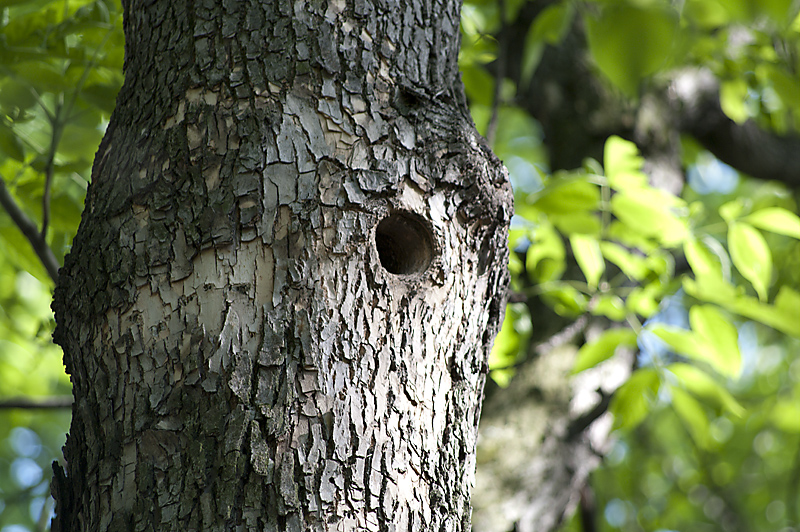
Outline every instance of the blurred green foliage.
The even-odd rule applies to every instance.
[[[79,222],[93,158],[103,134],[122,80],[123,41],[120,2],[76,0],[62,1],[36,0],[12,0],[0,2],[0,175],[8,195],[43,236],[60,264],[68,251]],[[61,361],[61,350],[50,341],[54,323],[50,304],[54,282],[27,240],[7,212],[0,207],[0,402],[23,397],[35,401],[49,397],[71,395],[71,386]],[[70,418],[70,409],[4,409],[0,409],[0,530],[46,530],[53,507],[48,491],[52,460],[59,460]]]
[[[488,66],[497,57],[497,32],[524,8],[524,0],[473,0],[463,5],[461,66],[473,116],[482,133],[496,120],[492,147],[508,167],[515,188],[516,212],[510,236],[513,290],[528,297],[540,297],[561,316],[589,315],[609,320],[611,328],[580,348],[574,372],[584,371],[614,356],[620,348],[640,349],[636,371],[615,394],[610,407],[615,417],[616,443],[592,479],[603,530],[776,530],[797,525],[800,476],[800,227],[796,194],[779,184],[756,181],[725,167],[687,137],[682,155],[691,180],[679,198],[649,186],[636,145],[617,137],[608,138],[602,161],[587,159],[582,168],[551,173],[538,123],[512,102],[517,88],[509,79],[496,80]],[[123,41],[120,4],[111,0],[9,0],[0,2],[0,176],[12,198],[43,233],[57,260],[62,261],[78,225],[93,158],[122,81]],[[750,119],[779,133],[800,130],[800,16],[791,0],[688,0],[678,3],[656,0],[563,1],[548,6],[532,23],[522,44],[522,82],[531,80],[545,46],[559,44],[578,16],[584,22],[596,72],[618,94],[635,102],[642,90],[682,66],[705,66],[721,80],[721,108],[737,123]],[[58,348],[49,341],[54,321],[49,306],[53,281],[5,209],[0,209],[0,400],[69,394]],[[0,531],[12,524],[35,530],[47,527],[49,462],[58,458],[69,420],[69,411],[2,409],[0,413]],[[528,350],[534,327],[525,305],[511,304],[491,358],[492,378],[506,385]],[[577,516],[564,529],[582,530]],[[675,262],[685,258],[689,268],[678,270]]]
[[[800,225],[796,192],[780,184],[752,179],[719,162],[688,137],[683,140],[683,164],[690,181],[678,197],[649,186],[636,145],[617,137],[607,138],[603,161],[587,159],[581,169],[550,172],[536,123],[514,104],[515,89],[506,78],[499,98],[492,98],[498,42],[490,37],[502,29],[498,1],[467,1],[464,10],[462,64],[475,122],[484,133],[496,111],[497,133],[491,146],[507,164],[515,189],[516,213],[510,233],[512,288],[519,296],[541,298],[561,316],[588,315],[608,320],[608,329],[579,349],[574,372],[582,372],[614,356],[620,348],[639,349],[633,376],[615,392],[609,407],[615,418],[615,446],[592,480],[602,530],[647,531],[694,530],[796,530],[799,525],[800,445]],[[685,1],[635,0],[561,1],[542,10],[528,30],[522,62],[522,84],[532,76],[544,46],[559,43],[576,17],[583,22],[596,72],[611,91],[635,104],[641,94],[681,67],[706,67],[720,79],[722,110],[737,123],[750,119],[778,133],[800,131],[800,6],[788,0]],[[531,318],[523,302],[510,305],[490,361],[493,379],[504,387],[513,376],[515,366],[530,356]],[[584,530],[577,514],[563,529]],[[515,19],[514,7],[506,4],[508,22]]]

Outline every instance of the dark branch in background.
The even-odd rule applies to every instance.
[[[0,401],[0,410],[7,409],[24,409],[28,410],[39,409],[56,409],[71,408],[73,401],[73,397],[71,396],[55,396],[36,399],[21,397]]]
[[[582,528],[583,532],[596,532],[596,505],[593,491],[588,482],[583,485],[580,494],[580,503],[579,508],[581,519]]]
[[[686,133],[694,137],[717,158],[743,173],[759,179],[780,181],[791,187],[800,188],[800,136],[796,133],[780,135],[762,128],[752,120],[739,125],[724,114],[719,103],[719,82],[710,71],[697,69],[678,72],[665,94],[656,89],[645,95],[642,102],[662,98],[674,114],[673,133],[642,131],[643,107],[624,101],[607,88],[607,83],[600,80],[592,64],[581,18],[576,17],[568,34],[558,46],[546,46],[529,87],[521,84],[522,47],[508,47],[498,52],[507,56],[504,73],[519,86],[516,103],[531,114],[540,124],[544,133],[551,171],[580,167],[585,156],[602,160],[604,144],[609,135],[617,135],[636,142],[646,157],[669,174],[675,174],[672,134]],[[508,28],[508,42],[522,42],[532,22],[553,0],[536,0],[528,3],[520,11],[519,17]]]
[[[568,427],[566,439],[570,440],[582,434],[590,425],[607,411],[613,396],[613,393],[607,393],[599,387],[596,391],[600,396],[600,400],[592,410],[571,421]]]
[[[680,110],[680,127],[695,138],[720,160],[746,174],[759,179],[780,181],[794,188],[800,187],[800,136],[790,134],[782,136],[762,129],[751,119],[739,125],[724,114],[719,102],[719,83],[709,70],[690,70],[677,76],[670,89],[670,94]]]
[[[39,258],[53,281],[57,281],[59,265],[57,259],[48,245],[42,233],[39,232],[36,225],[20,208],[6,187],[4,178],[0,175],[0,203],[20,230],[30,243]]]

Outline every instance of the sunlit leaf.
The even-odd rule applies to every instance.
[[[610,294],[604,294],[593,300],[591,309],[592,315],[605,316],[615,321],[623,321],[627,315],[625,304],[622,299],[618,296]]]
[[[720,270],[719,263],[705,245],[695,238],[689,238],[684,243],[684,253],[688,262],[696,276],[703,276],[711,274],[719,274]]]
[[[542,223],[533,230],[531,236],[532,245],[528,249],[526,255],[526,268],[532,280],[540,282],[552,281],[559,278],[566,267],[565,259],[566,255],[565,247],[561,237],[550,224]]]
[[[689,315],[692,328],[704,344],[705,360],[718,372],[722,375],[732,377],[738,376],[741,370],[741,356],[738,344],[738,331],[716,307],[709,305],[695,305],[690,308]]]
[[[641,280],[645,278],[648,272],[644,257],[635,254],[629,251],[622,246],[613,242],[603,241],[600,244],[600,248],[604,257],[617,266],[632,280]]]
[[[746,121],[750,117],[750,113],[745,104],[748,93],[748,89],[747,82],[742,79],[724,80],[720,86],[720,104],[724,113],[735,122],[740,124]]]
[[[535,195],[534,206],[544,212],[560,214],[566,214],[582,210],[593,210],[597,208],[600,198],[600,193],[597,186],[581,178],[557,178],[554,183]]]
[[[783,286],[779,291],[774,305],[763,303],[756,298],[743,295],[731,284],[714,275],[708,275],[697,281],[689,278],[683,278],[683,286],[686,293],[701,300],[715,303],[728,310],[742,316],[767,325],[789,335],[800,338],[800,294],[787,286]]]
[[[578,234],[574,234],[570,238],[571,247],[574,254],[575,258],[585,277],[589,286],[596,289],[602,275],[605,270],[605,263],[597,239],[591,236]]]
[[[631,291],[626,299],[626,307],[633,312],[646,318],[651,316],[657,312],[660,298],[661,292],[653,283],[640,287],[635,287]]]
[[[722,205],[719,209],[720,216],[726,221],[730,222],[736,219],[741,215],[745,208],[745,204],[746,200],[743,198],[738,198]]]
[[[800,239],[800,217],[788,210],[776,207],[760,209],[743,218],[744,221],[758,228],[772,232],[789,236]]]
[[[648,326],[648,329],[670,346],[673,350],[690,358],[701,361],[708,362],[708,358],[705,345],[695,332],[674,326],[661,323],[656,323]]]
[[[640,155],[637,146],[632,142],[615,135],[611,135],[606,141],[604,148],[604,160],[605,174],[610,180],[622,174],[638,174],[645,160]]]
[[[779,399],[772,408],[769,418],[779,429],[786,432],[795,434],[800,433],[800,398],[796,397]]]
[[[508,305],[502,327],[495,339],[489,359],[490,376],[502,387],[507,386],[514,373],[513,367],[530,332],[530,317],[526,311],[517,307],[521,306]]]
[[[734,222],[729,225],[728,238],[728,244],[733,264],[739,271],[753,286],[761,300],[767,300],[767,291],[772,275],[772,255],[766,241],[759,231],[749,224],[741,222]]]
[[[629,189],[624,192],[616,194],[611,199],[612,213],[632,229],[650,237],[656,238],[668,247],[680,244],[689,234],[688,227],[685,219],[677,213],[678,209],[685,208],[685,204],[679,199],[662,190],[645,188],[639,189]]]
[[[675,363],[668,366],[669,371],[677,378],[677,383],[696,396],[715,405],[720,408],[724,409],[734,415],[740,417],[744,415],[745,410],[742,406],[730,393],[727,389],[715,380],[707,373],[695,366],[683,363]]]
[[[601,222],[595,213],[587,211],[578,211],[570,214],[550,214],[549,219],[563,234],[568,235],[577,233],[585,235],[590,235],[599,236],[602,230]]]

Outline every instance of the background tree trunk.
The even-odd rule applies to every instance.
[[[126,81],[96,160],[81,225],[55,295],[56,331],[74,387],[73,422],[65,449],[66,471],[55,468],[56,530],[430,530],[467,531],[475,458],[475,438],[488,351],[503,314],[511,195],[503,168],[475,132],[465,104],[457,71],[459,2],[262,2],[143,2],[125,2]]]

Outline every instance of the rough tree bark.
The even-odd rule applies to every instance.
[[[127,0],[125,5],[126,81],[96,159],[81,225],[55,295],[56,332],[74,388],[73,420],[65,450],[66,472],[55,466],[56,531],[157,530],[467,531],[475,457],[475,439],[488,351],[503,314],[507,274],[506,230],[512,197],[502,166],[476,134],[465,104],[457,68],[460,2],[428,0],[153,2]]]

